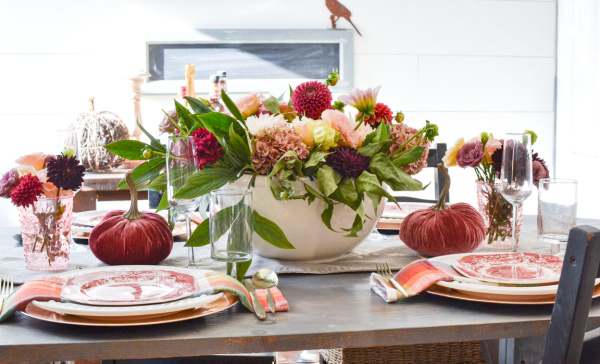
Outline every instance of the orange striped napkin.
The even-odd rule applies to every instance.
[[[42,301],[66,301],[60,297],[65,280],[63,278],[52,276],[46,276],[33,279],[21,286],[8,297],[4,301],[3,307],[0,313],[0,322],[11,316],[15,311],[25,309],[28,304],[33,300]],[[216,272],[210,272],[205,277],[196,279],[199,291],[192,296],[197,296],[222,292],[228,292],[237,295],[244,306],[252,312],[251,297],[246,288],[237,280],[225,274]],[[285,311],[289,310],[289,304],[278,288],[272,288],[271,291],[274,298],[276,311]],[[257,296],[267,312],[270,312],[267,302],[266,295],[266,291],[264,290],[256,290]]]
[[[438,281],[453,281],[453,276],[439,269],[426,259],[420,259],[409,264],[394,275],[394,279],[399,283],[406,293],[406,295],[402,292],[398,290],[377,273],[372,273],[370,279],[371,289],[380,296],[387,302],[393,302],[405,298],[414,296],[425,290]]]

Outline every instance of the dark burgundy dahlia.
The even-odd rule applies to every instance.
[[[48,181],[54,184],[57,188],[61,188],[64,190],[78,190],[82,185],[85,168],[75,157],[71,157],[64,155],[60,155],[49,158],[46,164]]]
[[[214,164],[223,154],[223,149],[222,147],[214,135],[204,128],[200,128],[191,134],[196,150],[196,161],[198,168],[203,169],[204,166],[208,164]]]
[[[295,112],[299,115],[305,115],[313,119],[319,119],[324,111],[331,108],[332,98],[332,93],[323,83],[316,81],[311,81],[300,84],[293,92],[291,100]]]
[[[343,177],[357,178],[361,175],[363,171],[370,171],[369,168],[370,158],[362,155],[358,154],[356,150],[350,147],[340,146],[329,150],[333,153],[327,156],[326,164],[330,166]]]

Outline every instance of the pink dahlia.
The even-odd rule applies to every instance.
[[[357,118],[365,120],[364,121],[365,126],[369,124],[376,129],[382,122],[384,123],[391,124],[393,118],[393,114],[391,109],[387,105],[377,102],[373,110],[373,114],[369,115],[365,115],[364,118],[361,118],[362,113],[358,114]]]
[[[300,136],[291,129],[272,128],[265,130],[256,136],[255,147],[251,159],[252,163],[260,174],[267,175],[272,169],[272,168],[286,152],[293,151],[297,153],[299,160],[306,160],[310,154],[309,150],[302,140]]]
[[[390,155],[398,149],[414,135],[418,132],[418,130],[408,126],[404,123],[393,125],[392,129],[391,138],[398,138],[390,148],[387,155]],[[423,138],[419,144],[422,147],[426,147],[421,158],[415,162],[402,166],[402,169],[410,175],[414,175],[420,172],[423,168],[427,167],[427,159],[431,142]],[[410,141],[407,145],[403,147],[401,151],[407,150],[413,146],[418,142],[419,138],[417,137]]]
[[[214,135],[204,128],[200,128],[191,134],[196,150],[196,161],[198,168],[203,169],[204,166],[208,164],[214,164],[223,154],[223,149]]]
[[[35,175],[27,174],[20,178],[18,184],[11,189],[10,196],[13,204],[19,207],[26,207],[32,205],[42,193],[43,186],[41,181]]]
[[[363,171],[369,171],[369,165],[371,160],[369,157],[358,154],[356,150],[350,147],[341,146],[329,150],[333,153],[327,156],[326,164],[330,166],[343,177],[353,178],[357,178],[361,175]]]
[[[332,94],[325,84],[317,81],[310,81],[301,84],[292,92],[292,103],[294,110],[300,115],[305,115],[313,119],[319,119],[323,111],[331,108],[332,98]]]
[[[339,101],[354,107],[360,112],[367,115],[372,114],[374,108],[376,104],[377,96],[381,86],[374,88],[369,88],[365,90],[356,89],[348,94],[345,94],[338,97]]]

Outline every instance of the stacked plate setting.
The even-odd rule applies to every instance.
[[[468,253],[442,256],[428,259],[432,263],[451,275],[457,277],[451,282],[438,282],[427,290],[430,294],[471,301],[510,304],[553,304],[558,287],[563,260],[558,256],[529,253]],[[600,296],[600,280],[597,280],[594,297]]]
[[[80,325],[103,326],[137,326],[180,321],[203,316],[223,310],[230,307],[237,302],[237,298],[230,294],[221,293],[208,295],[198,295],[197,281],[215,272],[200,270],[190,270],[182,268],[162,266],[113,266],[60,273],[56,275],[65,279],[60,301],[32,301],[25,310],[25,314],[42,320]]]

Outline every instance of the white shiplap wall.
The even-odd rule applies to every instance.
[[[355,38],[355,87],[382,86],[380,100],[405,113],[409,124],[419,126],[427,119],[440,125],[439,141],[451,144],[460,136],[470,138],[482,131],[490,131],[499,136],[506,132],[533,128],[541,137],[536,149],[551,162],[554,136],[554,105],[556,1],[492,0],[342,0],[353,13],[352,19],[364,36]],[[208,1],[113,0],[97,1],[57,0],[50,2],[42,0],[24,2],[0,0],[0,122],[2,126],[0,172],[9,169],[18,155],[51,147],[48,138],[54,129],[67,126],[74,113],[87,110],[87,97],[95,95],[97,110],[113,110],[132,126],[133,116],[130,84],[124,77],[145,66],[144,43],[158,34],[187,32],[196,29],[249,29],[254,28],[325,29],[331,26],[324,0],[230,0]],[[475,203],[474,172],[455,168],[451,172],[453,179],[452,200]],[[144,123],[154,131],[164,108],[170,108],[172,97],[146,96],[141,100]],[[5,200],[0,200],[0,226],[18,224],[16,210]],[[535,213],[535,195],[526,202],[528,212]],[[337,26],[348,28],[349,24],[341,19]]]

